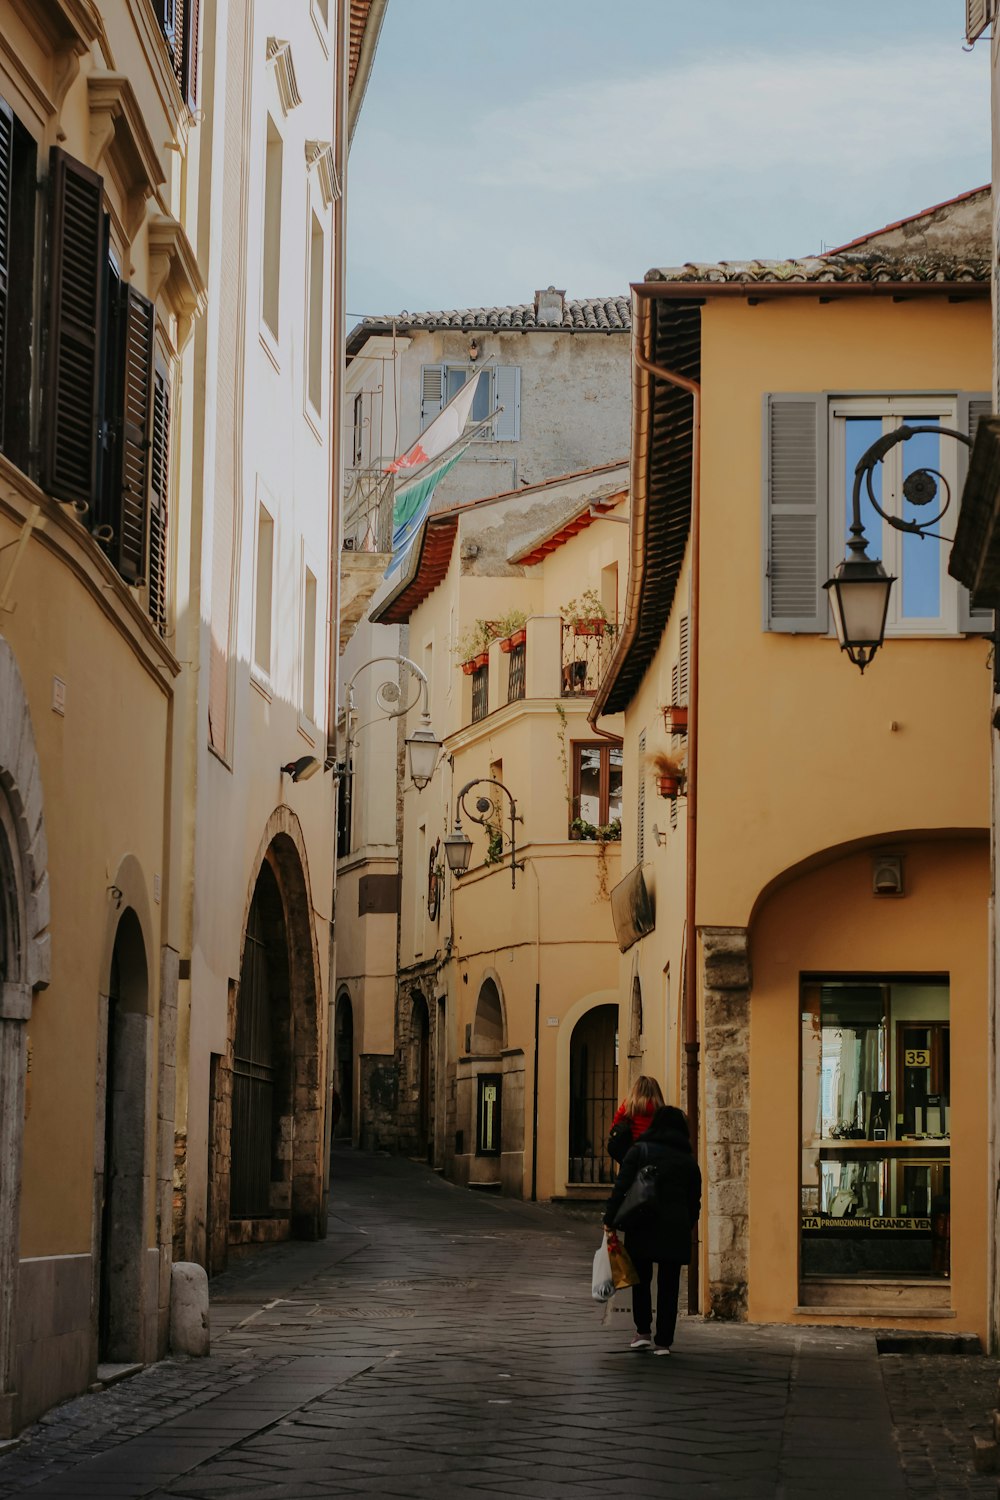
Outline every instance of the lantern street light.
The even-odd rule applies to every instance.
[[[951,485],[941,472],[922,466],[906,476],[902,488],[904,498],[915,507],[934,502],[941,486],[941,502],[937,512],[923,521],[907,520],[884,511],[874,493],[872,478],[875,465],[882,462],[894,446],[922,433],[953,437],[971,449],[973,440],[959,431],[934,424],[914,426],[902,424],[872,444],[859,459],[855,469],[852,502],[852,519],[846,555],[831,579],[823,585],[829,595],[835,630],[841,647],[862,673],[883,642],[890,596],[895,577],[888,574],[879,559],[869,559],[861,516],[861,487],[864,480],[868,498],[876,512],[894,529],[921,537],[938,535],[930,530],[945,514],[951,502]]]
[[[351,760],[356,732],[354,726],[355,703],[354,685],[359,675],[372,666],[384,662],[394,662],[418,679],[422,708],[419,725],[406,740],[411,780],[419,792],[432,780],[441,746],[430,723],[428,679],[422,669],[409,658],[399,655],[385,655],[375,657],[362,664],[348,681],[345,696],[345,715],[346,731],[343,761],[335,767],[335,775],[339,778],[352,776]],[[381,684],[376,695],[376,702],[388,720],[398,718],[408,713],[417,701],[403,702],[403,696],[396,682],[389,680]]]
[[[510,861],[512,889],[516,888],[516,871],[525,869],[524,862],[516,860],[516,824],[524,819],[517,813],[515,799],[503,783],[491,778],[476,778],[465,784],[456,796],[455,821],[453,830],[443,841],[448,867],[455,876],[460,876],[468,870],[472,851],[472,842],[462,827],[461,815],[463,811],[472,821],[484,826],[489,823],[489,814],[494,811],[494,804],[490,797],[482,795],[477,798],[475,811],[470,810],[463,800],[474,787],[490,785],[497,788],[508,798],[510,805]]]

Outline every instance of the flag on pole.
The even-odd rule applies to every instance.
[[[386,472],[394,474],[430,463],[443,454],[462,437],[472,411],[473,403],[484,369],[480,368],[465,382],[413,445],[402,455],[386,466]]]
[[[459,460],[468,445],[463,443],[444,463],[433,466],[431,470],[413,479],[396,493],[393,516],[392,557],[384,575],[388,578],[405,559],[430,510],[434,492],[439,482]]]

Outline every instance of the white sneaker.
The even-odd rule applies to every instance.
[[[668,1356],[672,1353],[670,1347],[665,1345],[657,1345],[655,1343],[651,1344],[654,1355],[661,1356]]]
[[[653,1347],[651,1338],[637,1333],[630,1342],[630,1349],[635,1350],[645,1350]]]

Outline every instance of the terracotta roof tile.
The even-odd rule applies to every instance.
[[[647,272],[645,281],[706,285],[729,283],[784,285],[792,283],[925,283],[988,282],[990,278],[989,258],[976,256],[923,255],[919,256],[843,253],[789,260],[763,260],[710,263],[690,263],[679,267],[655,268]]]
[[[628,295],[605,298],[583,299],[566,299],[562,323],[538,323],[533,303],[504,306],[431,311],[365,318],[352,330],[350,341],[356,342],[361,334],[391,332],[394,326],[397,332],[457,330],[467,332],[481,330],[548,331],[559,328],[575,332],[629,332],[631,327],[631,307]]]

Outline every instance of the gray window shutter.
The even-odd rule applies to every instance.
[[[829,608],[823,585],[828,577],[828,531],[827,400],[820,394],[784,394],[765,397],[763,448],[764,464],[764,625],[769,631],[826,633],[829,625]]]
[[[446,391],[446,370],[443,364],[426,365],[421,368],[421,390],[420,429],[422,432],[439,413],[445,403]]]
[[[992,397],[987,393],[960,393],[958,399],[958,430],[965,431],[974,442],[980,418],[991,415],[993,410]],[[989,608],[973,608],[968,589],[959,586],[959,630],[963,633],[992,633],[994,626],[994,611]],[[957,492],[960,501],[967,474],[970,451],[962,444],[957,444],[960,450],[958,463]],[[950,511],[944,521],[951,520],[951,530],[954,531],[955,522]]]
[[[497,366],[495,373],[496,406],[503,408],[494,425],[493,434],[496,441],[518,441],[520,434],[520,367]]]
[[[646,761],[646,730],[640,734],[638,741],[637,817],[637,863],[641,864],[644,860],[645,847]]]

